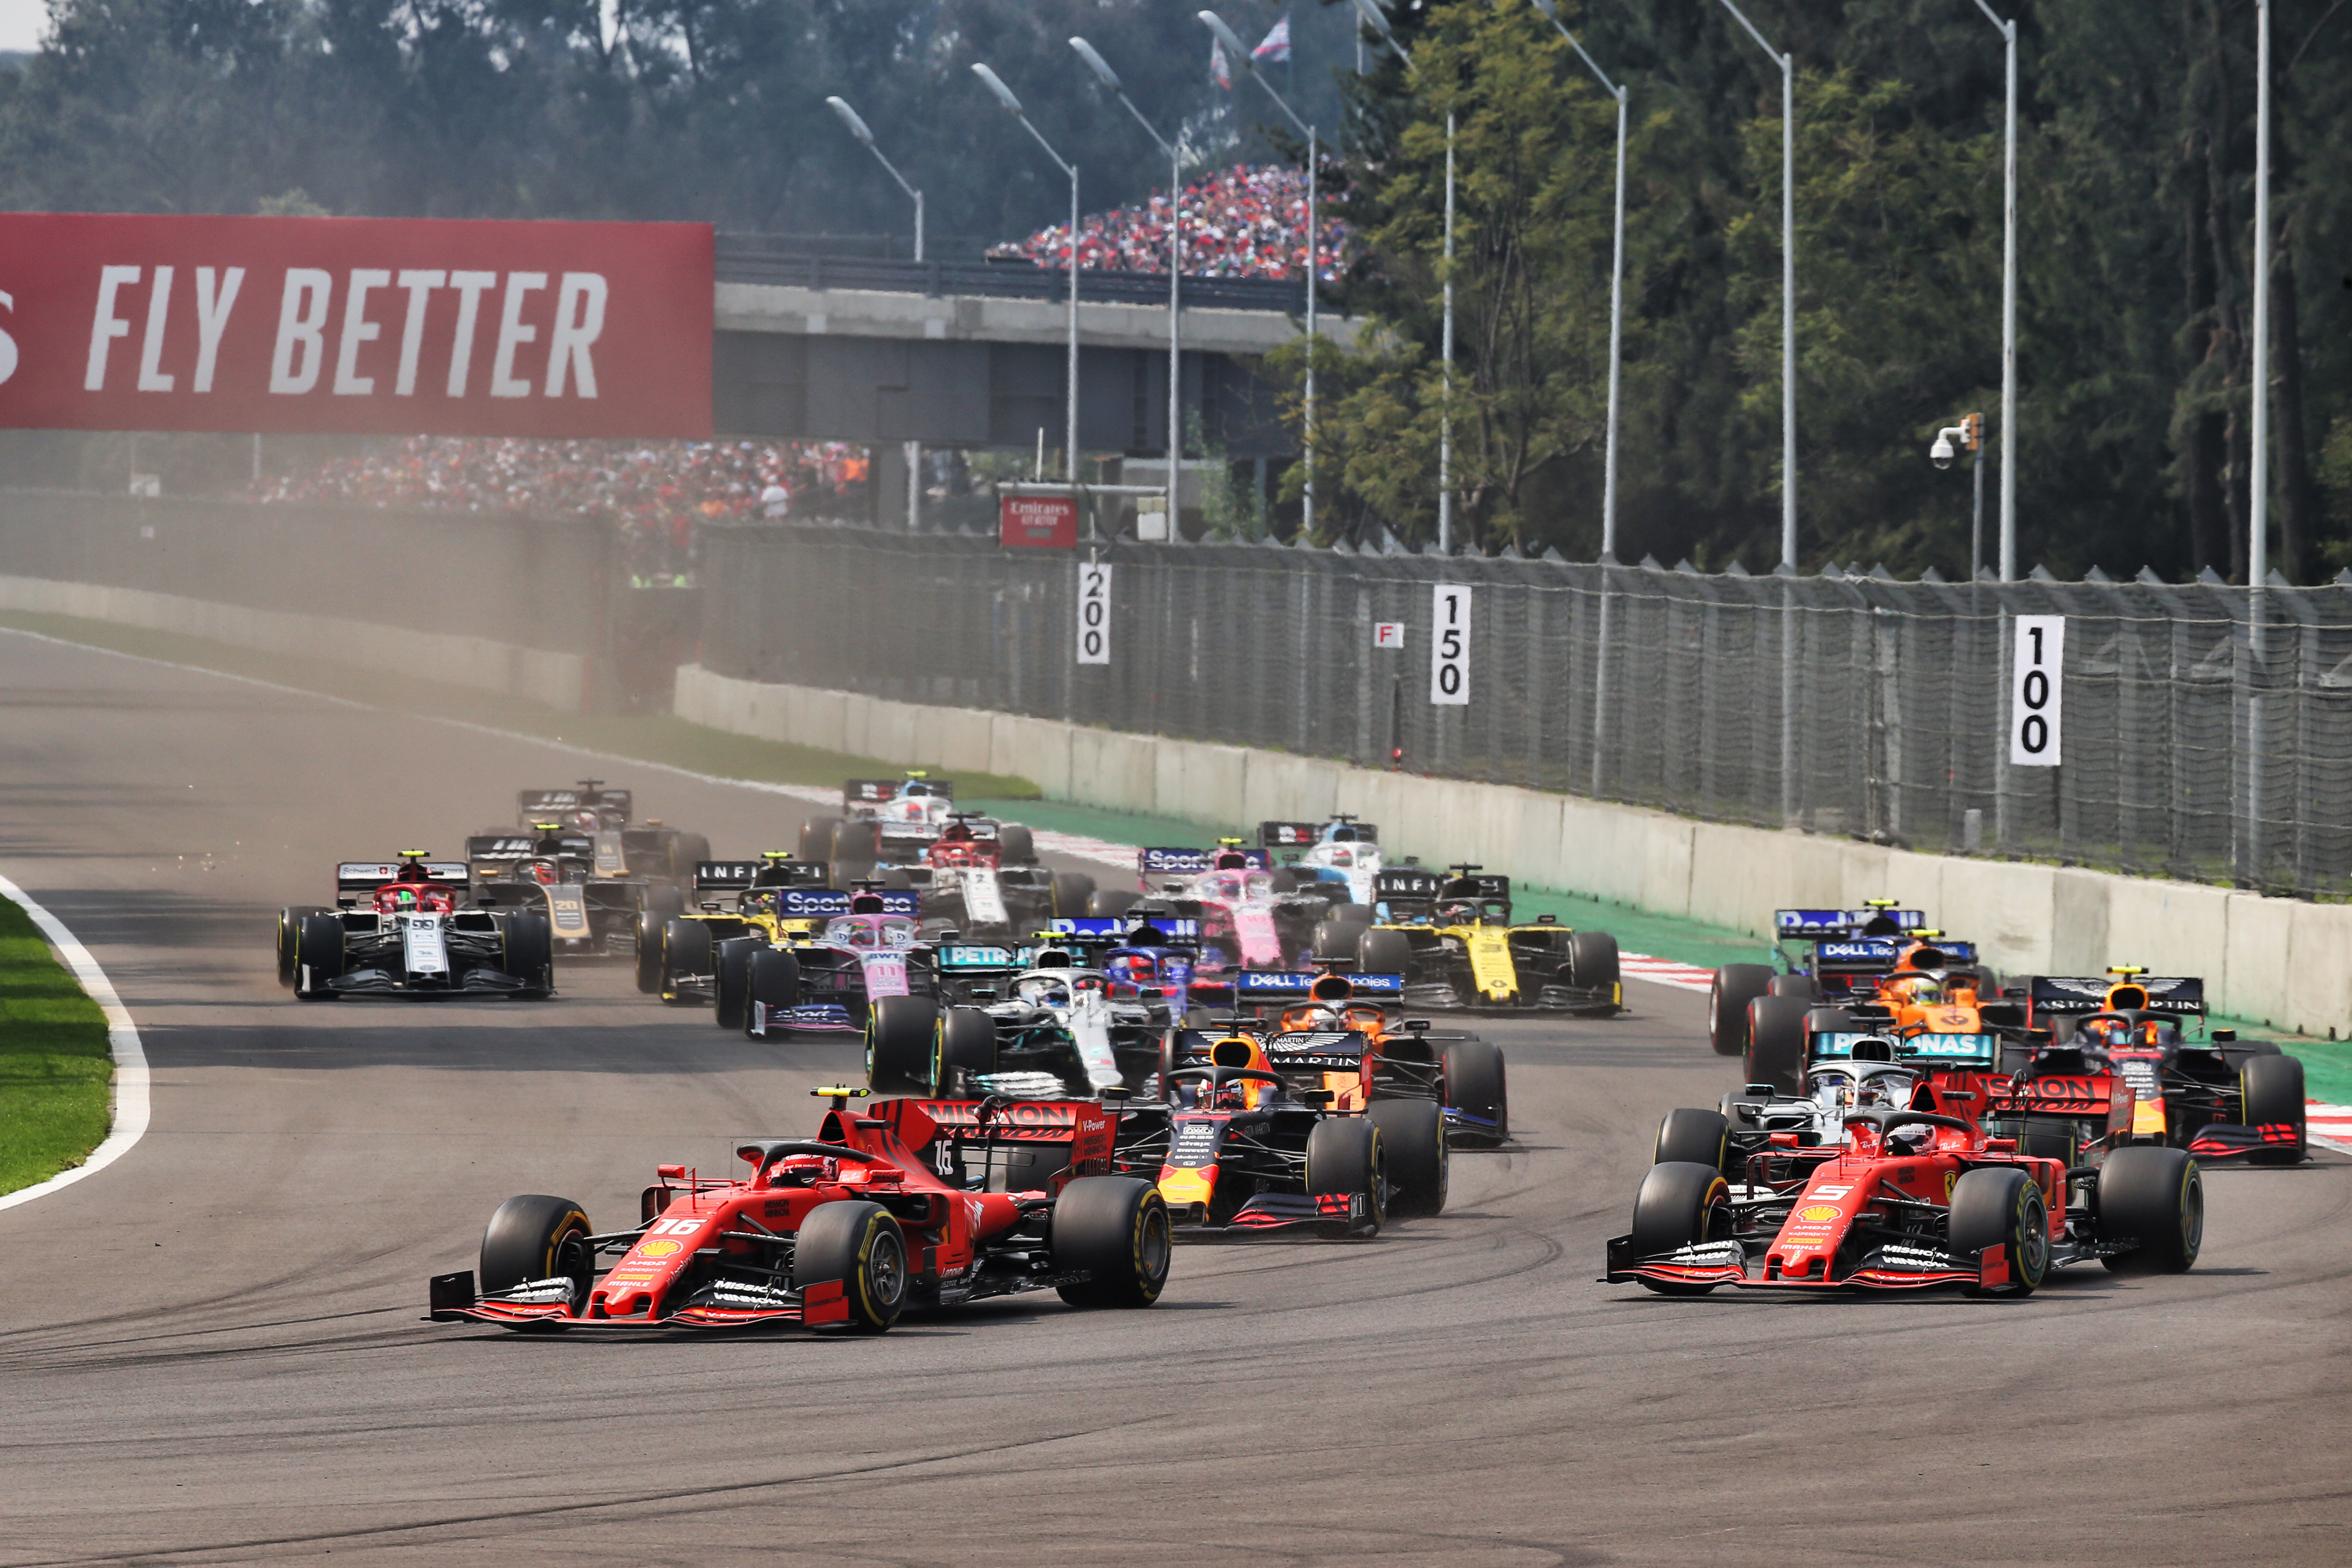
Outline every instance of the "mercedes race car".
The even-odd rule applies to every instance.
[[[1607,932],[1573,931],[1548,914],[1528,923],[1515,923],[1508,878],[1484,874],[1475,865],[1455,865],[1445,877],[1422,868],[1386,868],[1374,877],[1378,923],[1356,930],[1353,957],[1360,973],[1403,974],[1406,1003],[1416,1007],[1505,1012],[1541,1011],[1602,1017],[1622,1010],[1623,999],[1616,940]],[[1318,948],[1332,932],[1328,923],[1318,934]]]
[[[553,994],[552,942],[547,921],[541,912],[462,906],[470,878],[465,863],[431,861],[425,851],[403,851],[397,863],[342,863],[337,867],[335,908],[288,907],[278,918],[278,953],[279,980],[306,1002],[357,995],[433,997],[468,994],[543,999]]]
[[[1968,1117],[1907,1107],[1854,1107],[1836,1116],[1837,1139],[1803,1146],[1795,1133],[1778,1133],[1727,1176],[1721,1164],[1673,1159],[1653,1165],[1636,1194],[1631,1233],[1609,1240],[1605,1279],[1673,1295],[1703,1294],[1720,1286],[1789,1289],[1899,1290],[1957,1286],[1973,1294],[2029,1295],[2054,1267],[2096,1258],[2110,1268],[2180,1273],[2193,1266],[2201,1242],[2204,1201],[2197,1161],[2185,1151],[2154,1144],[2122,1147],[2094,1167],[2036,1155]]]
[[[735,1151],[747,1168],[738,1179],[702,1179],[686,1165],[660,1165],[633,1228],[599,1234],[577,1202],[540,1194],[509,1198],[492,1215],[481,1245],[478,1269],[433,1277],[427,1289],[433,1321],[476,1321],[514,1329],[732,1329],[798,1326],[882,1333],[907,1310],[943,1307],[1013,1292],[1052,1289],[1076,1308],[1146,1308],[1162,1293],[1171,1260],[1169,1215],[1150,1181],[1108,1173],[1116,1118],[1098,1105],[891,1100],[860,1115],[849,1104],[863,1089],[822,1089],[834,1100],[814,1139],[748,1141]]]

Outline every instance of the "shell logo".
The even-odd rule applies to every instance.
[[[673,1240],[659,1239],[642,1242],[637,1249],[638,1257],[647,1258],[665,1258],[678,1253],[682,1244]]]
[[[1801,1220],[1814,1223],[1826,1223],[1832,1222],[1842,1217],[1842,1210],[1834,1206],[1825,1205],[1814,1205],[1799,1210],[1795,1217]]]

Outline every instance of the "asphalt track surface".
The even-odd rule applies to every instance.
[[[269,920],[277,904],[320,899],[333,860],[456,843],[498,817],[517,786],[577,777],[582,762],[555,749],[0,633],[0,867],[72,926],[106,966],[142,1028],[154,1068],[153,1129],[115,1166],[0,1219],[0,1563],[415,1561],[992,1564],[1854,1563],[2344,1563],[2352,1536],[2352,1161],[2211,1174],[2204,1261],[2188,1277],[2126,1280],[2077,1268],[2027,1302],[1716,1296],[1676,1301],[1594,1281],[1667,1106],[1711,1102],[1731,1075],[1699,1042],[1702,999],[1645,984],[1619,1021],[1492,1027],[1510,1053],[1517,1146],[1456,1157],[1451,1210],[1365,1243],[1183,1248],[1158,1309],[1087,1315],[1034,1295],[904,1323],[884,1338],[535,1338],[420,1321],[426,1276],[468,1266],[490,1208],[516,1191],[575,1196],[600,1224],[626,1223],[656,1162],[719,1165],[734,1135],[812,1130],[810,1088],[856,1070],[854,1045],[761,1045],[636,995],[619,968],[568,967],[555,1002],[298,1005],[274,984]],[[786,842],[801,808],[774,795],[613,767],[654,814],[704,828],[722,855]]]

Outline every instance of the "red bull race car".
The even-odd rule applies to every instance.
[[[1099,1105],[889,1100],[862,1114],[851,1106],[864,1089],[823,1089],[833,1102],[814,1138],[746,1141],[734,1151],[747,1169],[735,1179],[703,1178],[685,1165],[660,1165],[633,1228],[598,1233],[578,1203],[544,1194],[511,1197],[491,1215],[476,1269],[435,1276],[428,1284],[429,1318],[536,1331],[808,1328],[882,1333],[907,1310],[946,1307],[1005,1293],[1051,1289],[1076,1308],[1141,1308],[1154,1303],[1164,1288],[1171,1258],[1167,1210],[1150,1182],[1108,1173],[1115,1118]]]

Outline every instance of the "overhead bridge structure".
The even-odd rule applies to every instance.
[[[713,368],[714,426],[720,434],[874,443],[917,441],[928,446],[1031,447],[1044,430],[1045,446],[1059,447],[1064,426],[1066,327],[1066,275],[1024,263],[915,262],[832,257],[776,249],[742,237],[719,237]],[[1187,278],[1181,288],[1181,424],[1189,435],[1236,458],[1285,457],[1297,449],[1276,389],[1257,372],[1258,358],[1298,336],[1306,302],[1303,281]],[[1166,434],[1168,310],[1165,275],[1080,272],[1079,442],[1083,450],[1160,457]],[[1352,338],[1352,321],[1326,316],[1324,331],[1343,342]]]

